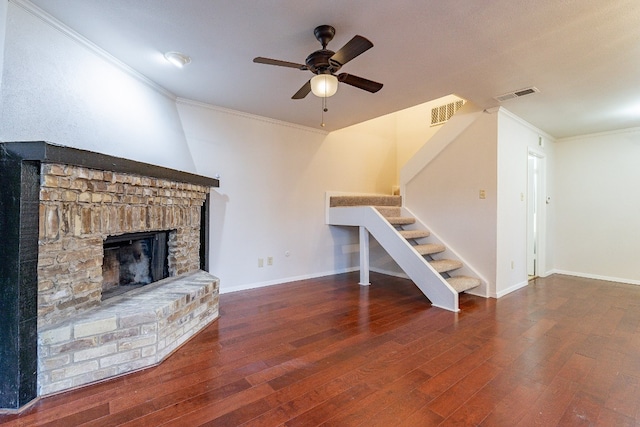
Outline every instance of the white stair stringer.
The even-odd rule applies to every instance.
[[[452,287],[447,282],[382,215],[373,206],[352,206],[348,207],[334,207],[328,208],[328,224],[332,225],[353,226],[365,227],[368,231],[431,302],[433,306],[456,312],[459,312],[458,297],[458,292]]]
[[[462,266],[456,270],[456,276],[468,276],[480,278],[480,285],[471,289],[464,291],[467,293],[487,298],[489,295],[488,291],[487,280],[468,260],[453,249],[453,245],[444,240],[435,232],[431,231],[429,237],[430,241],[443,245],[446,250],[438,254],[433,258],[438,259],[454,259],[462,262]],[[415,223],[405,227],[406,230],[434,230],[428,226],[430,225],[423,222],[408,208],[402,206],[402,215],[415,218]]]

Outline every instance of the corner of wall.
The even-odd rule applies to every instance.
[[[553,156],[553,138],[504,108],[500,107],[498,111],[497,133],[497,191],[498,195],[497,208],[496,295],[501,296],[526,285],[529,271],[530,257],[528,253],[528,244],[532,241],[529,234],[530,220],[528,214],[530,210],[529,163],[528,157],[532,155],[545,161],[539,167],[538,177],[543,181],[537,203],[538,242],[538,253],[537,266],[543,273],[551,267],[546,254],[551,245],[549,227],[552,216],[549,208],[540,201],[546,197],[546,192],[550,185],[545,173]]]
[[[5,49],[6,31],[8,15],[8,0],[2,0],[0,3],[0,99],[2,99],[3,85],[4,55]],[[2,122],[2,106],[0,103],[0,122]]]
[[[0,122],[0,139],[7,141],[27,141],[40,140],[195,173],[194,163],[188,148],[173,95],[111,56],[28,1],[3,1],[0,13],[4,13],[2,30],[5,38],[1,45],[4,53],[0,102],[3,118]]]

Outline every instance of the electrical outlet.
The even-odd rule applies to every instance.
[[[273,257],[269,256],[267,259],[267,264],[268,266],[272,266],[273,264]]]
[[[479,190],[479,198],[482,199],[486,199],[486,194],[485,190],[481,190],[483,189]]]
[[[264,267],[264,259],[262,258],[258,258],[258,267],[260,268]]]

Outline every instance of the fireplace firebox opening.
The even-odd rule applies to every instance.
[[[104,255],[102,270],[103,279],[102,286],[102,301],[115,297],[129,291],[160,280],[169,277],[168,260],[168,243],[170,231],[161,231],[157,232],[139,232],[107,237],[103,245]]]

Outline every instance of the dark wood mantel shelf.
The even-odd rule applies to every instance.
[[[155,165],[84,150],[59,145],[44,141],[30,141],[28,142],[6,142],[0,143],[0,149],[5,157],[21,160],[75,165],[92,169],[134,174],[212,187],[219,187],[219,180],[217,179]]]

